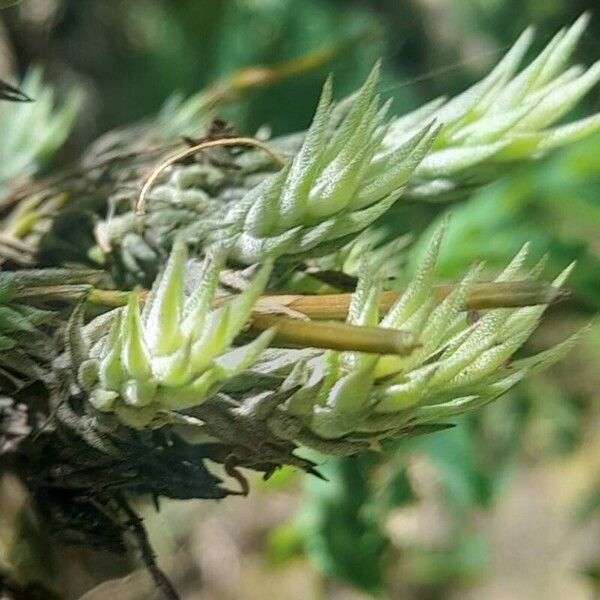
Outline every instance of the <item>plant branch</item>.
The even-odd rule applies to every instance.
[[[252,317],[250,329],[256,331],[263,331],[273,327],[276,328],[275,341],[296,346],[384,354],[408,355],[419,345],[412,333],[405,331],[385,328],[357,326],[339,322],[319,322],[288,318],[270,314],[255,313]]]
[[[163,593],[167,600],[180,600],[180,597],[173,585],[156,563],[156,557],[148,539],[146,531],[143,525],[142,520],[130,506],[127,501],[122,495],[118,494],[116,500],[120,508],[125,514],[128,520],[127,524],[136,538],[142,557],[144,563],[151,575],[157,586]]]
[[[484,282],[473,284],[463,307],[464,310],[482,310],[498,308],[511,308],[553,303],[564,298],[568,294],[563,290],[559,290],[547,284],[529,280],[507,282]],[[346,319],[351,300],[351,293],[312,295],[293,294],[267,295],[260,297],[255,306],[255,313],[276,313],[279,306],[281,312],[297,312],[311,319]],[[119,290],[109,290],[94,288],[88,284],[72,284],[38,287],[25,287],[18,290],[14,296],[20,298],[55,300],[76,300],[87,294],[86,301],[92,304],[109,307],[118,307],[127,305],[130,292]],[[381,295],[378,309],[382,312],[386,312],[401,295],[402,291],[384,291]],[[454,284],[439,284],[433,287],[433,293],[438,301],[445,299],[455,288]],[[219,306],[233,299],[234,294],[217,298],[214,306]],[[141,301],[145,301],[148,292],[142,289],[139,293]]]
[[[282,80],[305,74],[322,67],[351,47],[377,36],[379,32],[376,27],[369,27],[335,44],[329,43],[312,52],[290,60],[271,65],[256,65],[237,70],[208,87],[203,94],[207,109],[219,103],[235,100],[245,91],[274,84]]]
[[[385,354],[407,355],[419,344],[410,332],[376,327],[361,327],[335,321],[344,320],[347,316],[351,300],[351,294],[330,294],[326,295],[274,295],[262,296],[255,305],[250,324],[250,331],[258,332],[275,327],[277,332],[274,339],[280,344]],[[550,285],[528,280],[509,282],[482,282],[472,286],[464,306],[463,310],[482,310],[496,308],[509,308],[551,303],[564,296],[564,292],[557,290]],[[15,295],[21,298],[42,299],[48,301],[64,300],[73,301],[84,299],[91,304],[116,308],[127,304],[131,292],[116,290],[106,290],[93,288],[89,285],[63,285],[20,289]],[[380,312],[386,312],[400,296],[402,292],[388,291],[381,294],[379,305]],[[440,284],[433,288],[434,296],[440,301],[447,297],[456,287],[451,284]],[[218,298],[213,306],[219,306],[235,298],[231,295]],[[138,293],[142,304],[146,300],[148,292],[142,289]],[[299,318],[284,316],[295,312]]]
[[[465,310],[481,310],[497,308],[511,308],[551,303],[563,297],[565,293],[549,285],[530,280],[501,282],[481,282],[472,285],[463,308]],[[352,295],[348,293],[347,294],[262,296],[256,304],[255,311],[260,312],[266,310],[271,312],[278,303],[289,310],[303,314],[312,319],[345,319],[350,306]],[[381,293],[379,305],[380,312],[386,312],[403,293],[396,291],[386,291]],[[433,293],[438,301],[444,300],[456,287],[452,284],[439,284],[433,287]]]

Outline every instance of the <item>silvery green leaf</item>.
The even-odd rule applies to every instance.
[[[192,364],[193,358],[192,338],[187,338],[179,347],[169,354],[153,356],[151,360],[152,370],[152,378],[158,382],[161,386],[168,388],[176,388],[185,385],[192,378],[196,365]]]
[[[144,407],[154,403],[157,387],[157,383],[153,381],[131,379],[122,385],[121,390],[120,397],[127,406],[138,407]],[[106,406],[104,410],[106,411]]]
[[[262,238],[257,238],[244,232],[238,237],[235,245],[232,251],[232,256],[241,262],[247,264],[254,264],[269,257],[276,257],[285,254],[290,249],[295,248],[294,241],[302,231],[302,227],[298,226],[278,235]]]
[[[376,405],[376,411],[379,413],[392,413],[404,410],[420,402],[422,399],[424,391],[438,368],[436,364],[428,365],[410,374],[409,378],[404,382],[392,384],[383,388],[381,392],[381,396]]]
[[[222,380],[233,377],[241,373],[251,366],[256,361],[271,342],[275,334],[275,329],[270,329],[265,331],[254,340],[248,344],[234,349],[216,358],[214,362],[214,368],[217,379]]]
[[[121,336],[123,337],[122,358],[122,363],[124,368],[132,378],[145,380],[151,375],[151,369],[148,352],[146,345],[141,321],[138,294],[131,294],[122,322]]]
[[[590,19],[590,14],[585,11],[577,20],[566,32],[555,47],[554,51],[551,56],[547,59],[535,82],[537,87],[541,86],[553,78],[564,66],[570,58],[586,28]]]
[[[213,244],[207,251],[207,255],[204,260],[202,275],[196,289],[185,301],[183,321],[181,329],[184,336],[196,338],[200,336],[208,313],[218,288],[220,271],[224,268],[229,248],[223,244]]]
[[[181,387],[165,388],[160,388],[157,393],[156,397],[156,401],[159,405],[172,410],[182,410],[196,406],[202,402],[216,382],[216,374],[212,369],[207,371],[189,383]]]
[[[168,355],[179,347],[183,340],[179,327],[184,306],[184,272],[187,255],[186,246],[182,238],[178,238],[176,241],[164,271],[159,278],[157,284],[151,292],[151,298],[148,305],[145,309],[145,320],[146,342],[152,354],[157,356]]]
[[[554,128],[545,130],[540,136],[538,144],[538,149],[542,151],[546,151],[577,141],[594,133],[600,130],[600,113],[596,115]]]
[[[514,360],[513,367],[516,370],[524,370],[528,375],[548,368],[563,358],[589,331],[592,326],[588,325],[570,336],[565,340],[553,347],[529,357],[515,361]]]
[[[508,141],[500,141],[489,144],[481,144],[473,146],[464,146],[434,151],[425,157],[416,170],[417,176],[421,178],[440,177],[451,175],[457,171],[472,167],[489,159],[495,155],[508,145]]]
[[[600,79],[600,60],[578,78],[564,85],[559,89],[551,92],[524,116],[516,125],[514,129],[516,132],[535,130],[543,128],[558,120],[572,108]]]
[[[424,258],[421,263],[407,288],[382,320],[381,325],[384,327],[390,327],[401,328],[405,322],[423,302],[426,298],[430,290],[433,280],[434,271],[440,248],[446,228],[446,223],[437,229],[432,237]]]

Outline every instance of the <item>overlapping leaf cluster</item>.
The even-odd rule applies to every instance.
[[[389,105],[381,105],[376,89],[379,70],[376,66],[361,89],[346,108],[347,112],[336,127],[331,80],[326,83],[312,124],[299,151],[277,174],[269,176],[246,195],[238,207],[232,208],[233,231],[238,235],[232,253],[232,257],[248,265],[269,256],[300,257],[315,253],[326,254],[364,229],[382,215],[399,198],[415,168],[428,151],[438,130],[430,123],[423,126],[406,140],[383,152],[381,144],[388,131],[386,116]]]
[[[218,151],[202,157],[192,165],[175,165],[167,178],[152,190],[148,200],[142,227],[139,217],[130,211],[112,216],[106,223],[106,233],[118,271],[126,283],[152,284],[177,235],[191,244],[201,243],[216,230],[222,230],[228,221],[226,215],[230,206],[239,202],[247,192],[274,170],[273,161],[258,152],[249,152],[236,156]],[[287,155],[290,150],[283,139],[276,150]]]
[[[259,356],[271,340],[272,332],[266,331],[249,344],[232,349],[230,345],[246,324],[254,303],[265,287],[272,266],[268,263],[261,268],[246,291],[217,309],[212,307],[218,283],[218,276],[225,259],[224,248],[214,249],[206,260],[202,283],[187,299],[184,289],[186,247],[180,237],[164,270],[141,310],[138,295],[132,294],[126,309],[114,311],[90,324],[82,332],[80,314],[76,313],[71,323],[69,344],[79,383],[88,394],[91,404],[100,412],[113,412],[124,422],[136,428],[164,424],[174,412],[201,404],[219,383],[239,374]]]
[[[225,262],[227,249],[214,250],[205,261],[204,274],[197,288],[184,301],[185,245],[179,239],[165,270],[140,312],[138,295],[132,294],[128,306],[93,321],[78,338],[79,322],[73,321],[70,349],[80,386],[87,392],[92,409],[115,415],[119,421],[136,428],[182,425],[190,439],[212,439],[229,440],[230,432],[220,429],[218,422],[239,425],[244,418],[250,438],[260,426],[262,434],[284,442],[299,443],[335,454],[353,454],[380,440],[444,427],[447,420],[482,406],[506,392],[532,370],[544,368],[556,360],[573,344],[575,337],[538,356],[511,362],[511,357],[535,330],[547,305],[493,309],[474,317],[465,310],[466,298],[479,270],[475,267],[443,301],[434,295],[435,267],[444,232],[440,228],[408,288],[382,318],[377,314],[381,287],[376,268],[367,260],[349,311],[349,324],[409,331],[419,340],[419,346],[407,356],[309,350],[304,353],[275,347],[265,351],[275,332],[267,331],[248,344],[237,346],[236,339],[248,323],[251,312],[269,277],[270,263],[263,266],[244,293],[214,309],[219,272]],[[507,283],[523,277],[522,269],[527,252],[525,247],[495,280]],[[568,269],[552,285],[558,290],[568,273]],[[212,422],[206,418],[205,403],[214,409]],[[256,438],[256,448],[269,441]],[[528,275],[535,277],[538,267]]]
[[[233,418],[255,414],[276,438],[342,454],[355,452],[377,440],[444,425],[444,420],[487,403],[508,390],[531,370],[554,361],[571,342],[539,357],[506,365],[538,324],[545,305],[487,311],[470,322],[464,301],[479,271],[475,267],[444,301],[433,295],[434,270],[443,234],[439,231],[412,282],[385,316],[378,315],[380,281],[387,278],[399,243],[379,249],[362,271],[347,321],[353,325],[409,331],[421,345],[408,356],[381,356],[356,352],[308,351],[298,357],[284,347],[264,351],[273,334],[264,334],[247,346],[235,347],[249,320],[253,305],[269,281],[270,260],[297,259],[325,255],[331,264],[342,261],[342,268],[356,275],[356,255],[382,239],[374,229],[359,238],[408,188],[413,196],[431,197],[487,180],[508,161],[531,158],[586,135],[600,126],[598,115],[560,127],[551,126],[600,79],[600,67],[564,69],[588,19],[584,15],[569,29],[560,32],[528,67],[514,75],[532,37],[528,30],[486,78],[450,102],[437,101],[409,115],[390,121],[377,93],[378,66],[355,95],[334,106],[330,80],[326,83],[312,124],[291,156],[287,144],[283,167],[273,174],[269,157],[256,158],[260,151],[205,156],[196,163],[175,165],[166,179],[148,196],[148,212],[140,219],[128,212],[107,223],[111,242],[119,240],[125,266],[133,270],[161,261],[159,247],[179,239],[142,312],[134,295],[126,309],[89,326],[89,339],[71,340],[79,385],[88,393],[94,410],[115,414],[119,420],[137,428],[191,422],[202,432],[200,406],[216,407]],[[248,290],[230,304],[214,309],[220,270],[227,264],[255,264],[267,262]],[[184,300],[185,242],[207,255],[203,282]],[[498,283],[517,279],[526,256],[525,250],[497,278]],[[232,160],[236,167],[227,173],[226,160]],[[220,432],[207,424],[212,439]],[[332,255],[350,241],[354,246]]]
[[[61,105],[57,104],[54,91],[43,83],[41,70],[35,68],[27,74],[22,83],[21,88],[34,101],[26,103],[12,103],[4,102],[0,104],[0,193],[13,178],[23,178],[34,173],[51,157],[67,138],[81,102],[81,96],[73,91]]]
[[[475,267],[442,302],[437,301],[433,293],[434,272],[442,236],[441,228],[435,236],[410,285],[388,312],[381,319],[378,313],[380,287],[371,267],[366,268],[354,295],[348,321],[353,324],[409,330],[420,340],[420,346],[408,356],[380,356],[349,352],[330,352],[298,362],[282,387],[295,390],[285,404],[285,410],[294,417],[296,429],[289,429],[305,443],[319,449],[351,453],[365,443],[443,426],[445,421],[486,404],[506,392],[533,370],[545,368],[561,357],[575,341],[575,337],[540,355],[512,362],[511,357],[529,337],[538,324],[546,306],[541,305],[510,309],[492,309],[473,318],[464,308],[468,292],[479,270]],[[525,247],[494,281],[510,281],[523,276],[522,269],[527,253]],[[568,268],[552,285],[558,290],[568,274]]]
[[[81,278],[74,269],[16,272],[0,276],[0,379],[18,387],[37,379],[45,425],[37,427],[34,402],[21,411],[20,394],[0,389],[0,446],[22,454],[23,477],[52,526],[112,548],[122,547],[122,493],[182,498],[220,498],[230,492],[202,463],[206,458],[218,462],[243,483],[235,467],[248,467],[269,474],[286,463],[314,473],[314,465],[295,451],[302,445],[333,455],[354,455],[383,441],[447,428],[454,418],[494,400],[532,372],[552,364],[576,341],[577,335],[536,357],[512,359],[538,324],[546,305],[557,295],[536,296],[538,304],[469,312],[469,295],[481,271],[476,266],[444,297],[433,285],[443,229],[438,231],[412,279],[384,315],[380,291],[398,273],[405,237],[388,243],[377,222],[400,197],[431,199],[456,196],[506,171],[507,163],[532,158],[591,133],[600,126],[599,116],[558,127],[553,126],[600,78],[600,67],[564,69],[585,24],[585,17],[558,35],[526,69],[514,75],[531,37],[528,31],[491,74],[464,94],[448,102],[437,101],[407,116],[391,119],[378,94],[378,66],[356,94],[334,105],[330,80],[325,85],[312,125],[306,133],[269,141],[269,152],[255,139],[253,149],[211,147],[196,155],[198,139],[186,140],[195,150],[176,154],[186,162],[162,161],[179,141],[168,140],[168,135],[215,133],[195,130],[204,108],[200,96],[165,113],[152,124],[109,133],[87,152],[78,170],[23,201],[24,213],[12,213],[17,239],[35,229],[28,207],[38,208],[53,236],[38,226],[30,258],[51,264],[96,260],[104,269],[101,289],[83,289],[89,296],[73,312],[64,336],[50,337],[46,329],[53,318],[62,331],[63,318],[41,308],[47,298],[63,300],[67,282]],[[7,118],[6,178],[28,173],[59,144],[71,114],[66,110],[56,115],[50,93],[25,87],[38,101]],[[303,286],[311,270],[328,269],[347,286],[358,279],[345,325],[319,323],[285,304],[293,284]],[[524,273],[525,248],[496,279],[497,285],[539,276],[541,266]],[[328,345],[309,337],[286,338],[281,331],[291,323],[309,333],[329,327]],[[384,349],[351,344],[366,335],[411,340],[409,345],[387,344]],[[136,214],[141,186],[150,172],[158,183],[147,195],[145,214]],[[187,252],[204,261],[201,277],[188,273]],[[73,211],[62,211],[62,193],[72,199]],[[19,249],[13,239],[6,260],[14,262]],[[41,442],[21,443],[29,434],[29,425]],[[128,291],[137,284],[152,285],[152,291]],[[555,291],[563,284],[568,269],[552,284]],[[96,221],[99,211],[109,215],[103,224]],[[127,306],[112,308],[129,293]],[[94,236],[99,245],[91,251],[87,242]],[[340,340],[340,327],[350,338]]]
[[[407,194],[412,198],[427,200],[455,199],[463,196],[472,188],[492,180],[505,170],[507,163],[537,158],[547,152],[585,137],[600,129],[600,113],[561,125],[554,125],[564,116],[600,81],[600,61],[586,69],[580,65],[569,66],[569,60],[589,20],[589,14],[584,14],[570,27],[560,31],[528,66],[516,73],[533,39],[533,28],[528,28],[501,61],[484,79],[449,101],[440,98],[394,121],[383,143],[390,148],[396,146],[399,139],[407,139],[432,118],[444,124],[432,148],[417,169]]]
[[[326,83],[311,126],[304,135],[272,139],[271,146],[283,149],[284,167],[274,175],[268,160],[256,160],[257,152],[251,149],[235,156],[238,169],[253,176],[243,179],[219,160],[204,159],[202,165],[178,165],[149,197],[147,217],[141,220],[131,213],[111,219],[107,226],[109,237],[116,241],[116,253],[123,256],[123,268],[139,275],[141,266],[157,262],[156,254],[171,247],[174,229],[185,229],[188,241],[204,245],[216,239],[238,236],[229,258],[248,265],[270,256],[296,259],[328,254],[343,245],[379,218],[400,198],[440,201],[461,198],[472,189],[497,178],[514,162],[536,159],[551,150],[589,135],[600,128],[599,114],[562,125],[556,125],[600,79],[600,66],[567,66],[589,18],[584,14],[573,26],[559,32],[529,65],[517,72],[534,36],[529,28],[487,77],[451,100],[440,98],[404,116],[388,118],[388,104],[382,105],[376,90],[379,70],[375,68],[359,92],[334,106],[330,80]],[[203,183],[206,169],[229,191],[225,196]],[[209,202],[219,195],[220,202]],[[127,240],[123,247],[117,242]]]

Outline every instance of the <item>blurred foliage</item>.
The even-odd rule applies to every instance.
[[[382,569],[384,553],[390,542],[381,529],[382,511],[379,498],[373,494],[369,482],[369,474],[377,463],[377,458],[368,452],[352,459],[337,459],[328,461],[321,471],[326,480],[310,479],[305,483],[310,500],[304,504],[299,517],[299,529],[306,553],[323,573],[347,581],[364,590],[375,592],[383,587]]]
[[[365,591],[378,592],[386,588],[385,571],[402,564],[408,583],[434,587],[474,575],[487,565],[485,540],[468,526],[473,511],[488,506],[510,470],[517,448],[509,442],[514,440],[518,424],[513,422],[510,432],[504,432],[504,440],[486,437],[486,444],[481,443],[483,435],[481,423],[469,419],[449,430],[427,437],[396,443],[385,448],[385,453],[367,453],[355,458],[328,460],[321,469],[326,481],[308,479],[305,483],[306,497],[294,529],[296,546],[301,546],[320,571],[329,576],[347,581]],[[389,534],[388,521],[395,511],[417,506],[424,499],[407,467],[415,456],[425,457],[440,488],[435,492],[443,501],[445,513],[438,516],[449,519],[449,530],[431,547],[409,540],[399,547],[397,541],[392,545]],[[288,548],[292,546],[289,528],[287,532]]]
[[[26,75],[21,86],[22,91],[35,101],[23,103],[3,102],[0,106],[0,194],[6,191],[7,185],[34,173],[40,169],[65,141],[71,130],[76,115],[81,103],[81,97],[77,92],[71,91],[63,104],[58,107],[53,88],[43,85],[41,69],[32,69]]]
[[[344,96],[358,87],[378,57],[385,54],[383,24],[372,11],[342,0],[309,0],[299,3],[288,0],[222,0],[215,2],[152,0],[106,1],[84,0],[57,1],[36,22],[32,15],[45,12],[34,8],[43,1],[29,0],[23,6],[7,11],[7,20],[17,55],[23,62],[43,62],[65,77],[67,73],[84,81],[91,95],[90,110],[102,131],[156,113],[167,98],[177,91],[188,95],[243,67],[279,64],[327,47],[338,46],[344,47],[333,60],[309,73],[256,91],[221,115],[232,119],[240,130],[252,132],[265,123],[281,133],[307,127],[324,79],[329,72],[336,72],[336,92]],[[383,78],[385,88],[393,83],[393,71],[388,69]]]

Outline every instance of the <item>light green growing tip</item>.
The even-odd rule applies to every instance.
[[[271,341],[273,331],[267,331],[249,344],[233,347],[234,341],[246,325],[255,302],[267,284],[272,266],[269,262],[262,266],[244,293],[218,308],[211,308],[217,291],[219,273],[224,264],[227,247],[213,248],[205,260],[203,276],[195,292],[186,297],[185,280],[187,249],[182,240],[177,240],[163,273],[157,280],[143,309],[137,292],[132,292],[126,307],[118,310],[109,331],[92,345],[85,363],[89,371],[97,370],[97,379],[89,391],[91,404],[99,411],[113,413],[130,425],[148,426],[157,421],[159,414],[198,406],[225,381],[238,375],[255,361]],[[93,320],[86,328],[94,328]],[[137,413],[131,411],[145,409]]]
[[[238,235],[230,256],[243,263],[252,264],[268,258],[298,257],[322,253],[323,249],[331,251],[336,242],[340,245],[351,235],[358,234],[385,212],[401,195],[412,173],[431,147],[439,129],[432,121],[425,123],[407,140],[390,150],[382,144],[388,130],[387,105],[382,105],[376,90],[379,77],[379,65],[376,65],[362,87],[345,108],[345,114],[339,124],[335,115],[330,80],[326,82],[312,123],[298,152],[278,173],[269,176],[247,193],[239,207],[234,208],[234,233]],[[216,236],[231,235],[229,230]]]

